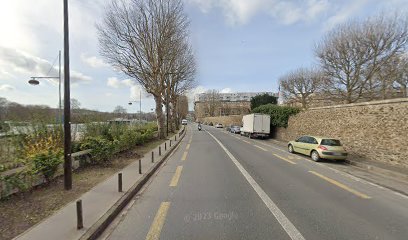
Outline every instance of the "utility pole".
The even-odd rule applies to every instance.
[[[169,134],[169,90],[167,85],[166,87],[166,120],[167,134],[166,136],[170,135]]]
[[[139,116],[139,123],[141,126],[142,120],[142,109],[141,111],[142,107],[142,92],[140,89],[140,98],[139,103],[140,107]]]
[[[59,77],[58,75],[59,81],[59,108],[58,112],[59,118],[59,122],[61,125],[63,120],[62,115],[62,110],[61,93],[61,75],[62,77],[61,72],[61,49],[59,52]]]
[[[64,0],[63,4],[64,26],[64,186],[65,190],[72,190],[72,172],[71,149],[71,139],[70,106],[70,77],[69,54],[69,39],[68,8],[68,0]]]

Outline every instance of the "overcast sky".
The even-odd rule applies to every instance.
[[[257,91],[278,91],[277,79],[288,71],[300,67],[309,67],[316,63],[313,53],[313,46],[326,32],[349,19],[362,18],[381,12],[392,12],[399,11],[408,14],[408,0],[216,0],[184,0],[187,13],[191,20],[191,37],[199,68],[197,76],[198,86],[190,95],[214,88],[224,92]],[[57,75],[57,52],[63,48],[62,21],[62,1],[50,0],[0,0],[0,97],[23,104],[44,104],[57,107],[58,99],[58,85],[54,80],[44,81],[38,86],[31,86],[26,83],[31,76]],[[99,57],[95,23],[101,21],[104,4],[111,0],[70,0],[70,32],[71,97],[78,99],[85,108],[110,111],[120,104],[131,112],[136,112],[136,106],[129,107],[126,102],[138,99],[141,89],[137,82],[112,70],[112,68]],[[150,111],[154,106],[153,99],[142,92],[143,111]],[[55,63],[55,68],[50,67]]]

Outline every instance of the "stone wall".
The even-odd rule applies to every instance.
[[[210,123],[211,121],[214,125],[217,123],[221,123],[225,126],[233,125],[237,125],[241,126],[242,124],[242,119],[243,115],[232,115],[234,116],[229,116],[211,117],[206,117],[201,119],[200,122],[204,123],[205,122]]]
[[[309,109],[289,118],[288,128],[280,128],[275,131],[275,138],[282,140],[292,140],[302,135],[311,135],[324,136],[338,138],[342,141],[345,147],[351,154],[349,158],[354,158],[353,160],[365,159],[372,161],[378,161],[394,165],[408,167],[408,98],[361,103],[315,108]]]

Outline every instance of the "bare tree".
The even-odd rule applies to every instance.
[[[394,83],[401,80],[400,78],[402,73],[401,64],[401,56],[395,56],[386,63],[381,66],[378,72],[374,77],[373,82],[374,87],[370,92],[371,99],[382,98],[380,99],[385,99],[393,97],[395,91],[394,90],[395,85]]]
[[[168,100],[172,107],[171,110],[172,114],[171,114],[173,125],[172,123],[171,127],[173,131],[173,126],[178,129],[180,118],[176,107],[178,104],[179,99],[184,97],[184,95],[196,85],[194,77],[196,72],[196,64],[193,52],[189,44],[185,43],[179,45],[184,49],[179,51],[179,53],[175,59],[175,61],[172,65],[172,74],[166,80],[166,84],[168,92]]]
[[[186,30],[189,24],[187,17],[184,12],[184,7],[181,0],[131,0],[127,1],[123,0],[113,1],[107,6],[103,22],[97,25],[99,35],[100,49],[101,55],[114,67],[120,70],[130,77],[137,80],[148,93],[152,94],[156,103],[156,113],[160,138],[164,137],[163,94],[164,96],[166,88],[165,81],[170,72],[169,71],[175,50],[174,49],[185,35]]]
[[[221,105],[221,101],[220,94],[218,90],[212,89],[213,90],[208,90],[205,94],[205,100],[204,98],[205,106],[204,104],[205,110],[205,112],[208,113],[209,116],[212,117],[216,116],[218,113],[216,112],[217,110]]]
[[[310,100],[310,96],[320,90],[324,82],[325,78],[323,73],[319,70],[313,69],[300,68],[285,75],[280,78],[280,82],[281,90],[285,99],[292,99],[301,104],[303,108],[307,108],[308,104]]]
[[[401,90],[403,98],[404,97],[408,97],[408,90],[407,92],[408,84],[408,55],[406,54],[407,55],[402,55],[399,59],[397,66],[397,73],[395,79],[396,87]]]
[[[383,15],[379,15],[363,21],[353,21],[340,25],[334,30],[328,33],[316,47],[315,53],[320,62],[322,69],[329,78],[327,86],[328,92],[340,97],[347,103],[357,102],[364,94],[369,95],[378,87],[378,82],[375,81],[376,74],[380,71],[381,67],[388,63],[394,57],[407,49],[408,37],[408,19],[397,16],[387,17]]]
[[[177,109],[178,114],[180,119],[185,119],[187,115],[189,110],[188,107],[188,100],[187,96],[183,95],[184,96],[179,96],[178,104]]]

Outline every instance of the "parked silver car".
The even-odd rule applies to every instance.
[[[238,126],[235,125],[230,127],[230,132],[232,133],[239,134],[241,132],[240,128],[242,127]]]

